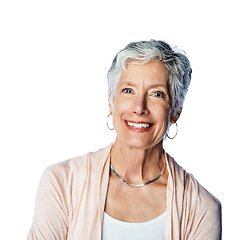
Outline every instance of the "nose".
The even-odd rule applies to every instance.
[[[144,114],[148,114],[149,110],[148,112],[146,97],[144,96],[136,96],[133,107],[133,113],[137,114],[139,116]]]

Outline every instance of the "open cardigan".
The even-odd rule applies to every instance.
[[[36,199],[35,212],[32,226],[29,232],[27,240],[101,240],[102,234],[103,215],[105,206],[105,201],[108,187],[110,164],[110,157],[111,144],[103,149],[50,166],[44,171],[39,185]],[[167,167],[169,172],[167,190],[167,209],[169,216],[169,240],[221,240],[221,203],[202,187],[191,174],[186,173],[168,154]]]

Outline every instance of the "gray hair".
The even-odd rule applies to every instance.
[[[108,97],[112,106],[114,106],[114,97],[116,92],[116,88],[121,75],[122,70],[126,70],[126,66],[128,62],[132,60],[136,60],[143,64],[153,60],[156,61],[160,61],[164,64],[167,69],[169,73],[169,89],[171,97],[171,106],[172,114],[175,115],[183,105],[188,89],[191,79],[191,75],[192,71],[189,60],[181,51],[171,47],[170,45],[163,41],[153,40],[148,41],[144,41],[134,42],[127,45],[124,49],[117,53],[107,74],[108,80]]]

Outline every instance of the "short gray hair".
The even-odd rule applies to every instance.
[[[116,88],[121,75],[122,70],[126,70],[126,66],[128,62],[132,60],[136,60],[143,64],[153,60],[160,61],[164,64],[167,69],[169,73],[169,89],[171,97],[172,107],[171,105],[172,114],[175,115],[183,105],[188,89],[191,79],[191,75],[192,71],[189,60],[183,52],[172,47],[164,41],[154,40],[146,41],[133,42],[129,44],[117,54],[113,60],[110,68],[107,75],[108,79],[108,97],[113,107],[114,105],[114,97],[116,92]]]

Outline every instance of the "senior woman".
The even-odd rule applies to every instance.
[[[88,240],[126,240],[130,239],[147,240],[157,240],[202,239],[217,240],[221,239],[221,206],[218,200],[208,192],[189,174],[178,165],[171,156],[166,153],[163,148],[163,141],[168,135],[168,130],[171,125],[177,123],[190,82],[191,76],[190,62],[185,55],[173,49],[166,43],[162,41],[151,40],[131,43],[117,54],[108,73],[108,94],[110,112],[108,117],[113,116],[113,125],[117,134],[115,142],[96,152],[92,153],[50,166],[45,171],[40,182],[36,200],[35,213],[32,226],[27,239]]]

